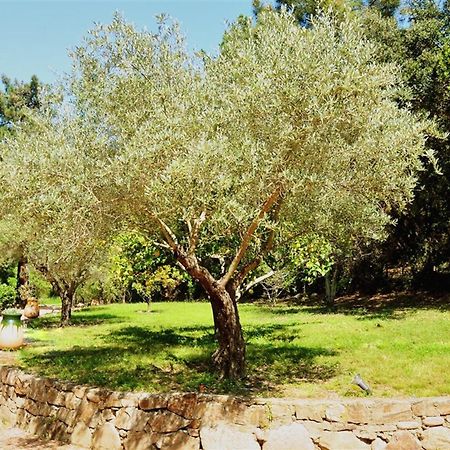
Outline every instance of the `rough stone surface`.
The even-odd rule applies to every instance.
[[[277,450],[281,449],[286,450],[296,450],[300,449],[305,450],[314,450],[315,447],[307,430],[303,425],[296,423],[288,425],[284,425],[278,428],[270,430],[265,434],[265,441],[262,447],[263,450]]]
[[[404,421],[413,421],[411,406],[410,401],[394,400],[388,401],[379,401],[378,403],[374,403],[372,410],[372,421],[375,423],[380,423],[380,424],[397,422]]]
[[[92,441],[92,433],[88,427],[82,422],[79,422],[75,427],[71,435],[70,442],[74,445],[85,448],[90,448]]]
[[[294,407],[295,409],[295,415],[297,419],[309,420],[314,421],[321,422],[325,414],[325,406],[318,404],[312,404],[305,401],[300,401],[295,403]]]
[[[140,409],[147,410],[162,409],[167,407],[168,401],[168,396],[162,395],[150,395],[152,396],[147,396],[143,397],[140,399],[138,404]]]
[[[116,416],[115,425],[117,428],[126,430],[143,431],[150,417],[148,413],[131,407],[120,409]]]
[[[325,419],[331,422],[342,422],[343,417],[345,413],[346,409],[342,404],[338,403],[331,405],[327,408],[325,412]]]
[[[223,423],[213,427],[204,427],[200,429],[200,437],[203,450],[262,450],[256,439],[253,433],[248,430],[243,430],[239,427],[234,426]]]
[[[394,434],[384,450],[423,450],[419,442],[410,432],[406,431],[399,431]]]
[[[383,440],[379,438],[376,438],[371,444],[371,450],[385,450],[387,445],[387,443]]]
[[[120,436],[116,428],[110,423],[105,423],[104,425],[98,428],[95,432],[93,436],[92,445],[92,450],[121,450],[122,448]]]
[[[397,428],[400,430],[404,430],[417,429],[421,427],[421,423],[414,421],[409,421],[405,422],[398,422],[397,424]]]
[[[450,429],[442,426],[430,428],[426,430],[422,433],[422,439],[421,446],[426,450],[445,450],[450,449]]]
[[[415,416],[436,416],[440,414],[435,401],[431,399],[425,399],[420,401],[419,401],[412,404],[412,411]]]
[[[144,394],[116,392],[36,377],[8,367],[0,366],[0,425],[17,426],[45,438],[77,443],[78,447],[134,450],[149,449],[187,450],[212,449],[257,450],[301,448],[306,449],[325,449],[419,450],[450,449],[450,397],[416,398],[399,400],[370,398],[358,399],[242,399],[231,396],[198,393]]]
[[[171,397],[168,401],[167,405],[167,409],[172,412],[186,418],[195,418],[195,414],[197,405],[197,395],[194,393],[189,393],[187,394],[178,394]]]
[[[159,413],[150,413],[148,423],[151,429],[156,432],[174,432],[186,427],[190,424],[190,421],[183,418],[169,411],[164,411]]]
[[[165,434],[159,439],[157,443],[158,447],[162,449],[179,450],[199,450],[200,446],[200,440],[197,438],[191,437],[187,432],[181,431],[173,433]]]
[[[344,431],[342,432],[326,432],[320,437],[319,442],[319,447],[324,450],[370,450],[370,446],[359,440],[352,432]]]
[[[353,402],[346,405],[346,411],[347,421],[351,423],[360,424],[365,424],[370,423],[371,419],[371,415],[370,406],[367,402],[357,401],[358,402]]]
[[[151,433],[143,432],[144,431],[136,432],[133,431],[129,433],[127,438],[124,442],[124,446],[125,450],[148,450],[153,448],[153,445],[156,441],[154,437]]]
[[[427,427],[432,427],[439,426],[444,424],[444,418],[439,416],[434,416],[436,417],[425,417],[423,420],[423,425]]]

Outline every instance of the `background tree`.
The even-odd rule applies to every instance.
[[[89,136],[88,129],[60,105],[47,110],[29,117],[34,126],[16,132],[14,138],[7,139],[0,143],[0,153],[3,161],[0,170],[0,215],[4,231],[3,237],[12,243],[19,242],[27,243],[23,249],[32,264],[45,276],[62,300],[61,325],[67,325],[70,320],[72,307],[76,290],[87,278],[104,246],[108,230],[112,230],[111,223],[105,228],[103,220],[109,219],[97,214],[99,202],[96,192],[102,180],[96,151],[102,152],[106,146],[97,137]],[[97,185],[91,181],[97,180]]]
[[[415,181],[415,171],[421,168],[419,157],[423,152],[423,125],[394,102],[398,74],[396,66],[375,63],[376,47],[365,40],[361,23],[347,15],[341,22],[322,16],[311,29],[299,28],[293,15],[263,11],[256,24],[242,18],[226,33],[218,58],[205,58],[203,68],[197,61],[191,62],[175,29],[162,23],[158,34],[140,33],[117,17],[111,25],[93,31],[85,46],[75,52],[75,71],[70,88],[75,106],[110,148],[103,200],[104,209],[151,236],[161,236],[179,263],[208,293],[218,333],[219,346],[212,360],[224,377],[241,377],[245,370],[245,347],[235,295],[238,288],[276,243],[311,232],[340,234],[362,240],[382,239],[392,211],[410,202]],[[205,266],[199,256],[204,248],[220,248],[226,263],[224,274],[217,278]]]
[[[3,89],[0,89],[0,141],[5,138],[13,136],[16,130],[21,127],[26,125],[27,112],[30,110],[37,110],[40,106],[40,93],[42,86],[37,77],[33,75],[29,83],[21,83],[16,80],[12,81],[4,75],[2,77]],[[30,295],[30,287],[28,263],[27,256],[23,249],[24,244],[19,242],[15,244],[15,248],[14,252],[17,265],[16,303],[23,307]],[[11,254],[11,248],[7,253]]]

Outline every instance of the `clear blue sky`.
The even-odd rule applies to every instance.
[[[178,20],[187,39],[189,48],[197,50],[202,49],[210,53],[216,52],[227,21],[232,21],[241,14],[251,15],[251,0],[96,0],[92,1],[84,0],[0,0],[0,73],[27,82],[34,73],[44,82],[51,82],[70,69],[70,60],[67,55],[68,50],[80,44],[85,33],[93,26],[94,22],[109,23],[115,11],[121,11],[126,19],[140,28],[145,26],[149,29],[153,29],[155,24],[155,15],[163,12]]]

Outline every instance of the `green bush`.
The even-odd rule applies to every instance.
[[[16,297],[16,293],[15,288],[11,286],[6,284],[0,284],[0,310],[1,310],[12,307],[15,303]]]

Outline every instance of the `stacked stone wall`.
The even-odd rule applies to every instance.
[[[450,450],[450,397],[397,399],[378,399],[372,398],[329,400],[291,399],[243,399],[234,397],[192,393],[168,394],[123,393],[36,377],[11,367],[0,367],[0,420],[7,426],[16,426],[45,438],[54,439],[91,449],[124,450],[164,449],[173,450],[394,450]]]

